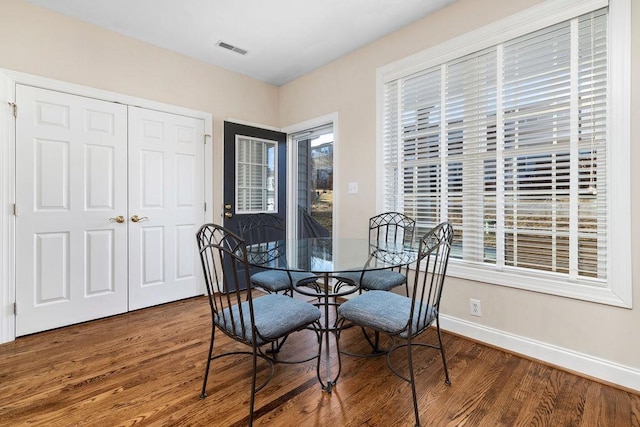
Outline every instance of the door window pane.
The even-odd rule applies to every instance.
[[[236,196],[237,213],[276,212],[277,200],[277,188],[276,184],[277,170],[277,141],[260,139],[237,135],[236,140],[236,183],[237,187]]]

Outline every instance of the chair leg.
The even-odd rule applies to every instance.
[[[205,372],[202,389],[200,397],[203,400],[206,396],[206,388],[208,377],[211,362],[215,336],[215,326],[212,326],[212,330],[211,334],[209,350],[208,355]]]
[[[288,334],[281,339],[272,342],[271,345],[271,349],[268,351],[275,356],[273,357],[277,357],[277,353],[279,353],[281,349],[288,337]]]
[[[374,350],[375,352],[379,352],[380,351],[379,347],[380,335],[379,331],[375,331],[374,336],[375,336],[374,345]]]
[[[445,352],[442,340],[441,333],[438,320],[436,318],[436,327],[439,343],[440,350],[443,363],[444,370],[445,376],[445,384],[447,385],[451,385],[450,377],[449,376],[448,369],[446,361]]]
[[[413,404],[414,408],[415,422],[416,427],[420,426],[418,406],[417,400],[417,396],[415,384],[415,379],[413,366],[412,349],[411,341],[410,337],[407,341],[407,354],[409,369],[409,375],[410,383],[412,390]]]
[[[368,335],[365,329],[366,328],[361,328],[363,334],[366,340],[369,344],[371,346],[373,354],[374,353],[379,353],[381,352],[379,346],[380,337],[380,333],[377,331],[374,332],[374,339],[372,340]]]
[[[250,400],[250,411],[249,415],[248,426],[251,427],[253,422],[253,418],[255,398],[256,391],[257,371],[257,349],[254,345],[253,352],[252,362],[253,366],[252,379],[252,384]]]

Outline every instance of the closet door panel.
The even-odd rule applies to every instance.
[[[131,310],[203,294],[203,288],[195,267],[198,254],[194,235],[204,220],[204,120],[134,107],[129,107],[129,224],[130,230],[129,251],[130,255],[129,276],[130,291],[129,304]],[[136,223],[134,215],[140,218]]]
[[[16,263],[16,332],[18,336],[111,315],[127,311],[127,224],[110,219],[127,213],[127,106],[23,85],[16,85],[16,101],[20,108],[16,121],[16,203],[18,212],[15,219]]]

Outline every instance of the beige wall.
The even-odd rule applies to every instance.
[[[31,4],[23,0],[0,0],[0,68],[8,69],[170,104],[213,113],[214,158],[221,159],[222,121],[231,118],[274,126],[278,124],[278,88],[249,78],[103,29]],[[222,204],[220,192],[222,185],[220,170],[215,170],[214,203],[217,210]]]
[[[539,3],[539,0],[497,1],[458,0],[449,7],[379,40],[318,70],[280,87],[280,120],[283,127],[332,112],[339,112],[339,146],[335,147],[338,163],[336,167],[340,182],[336,184],[336,194],[342,215],[338,219],[338,228],[341,235],[363,235],[366,231],[367,224],[359,219],[368,217],[375,211],[376,195],[376,175],[375,171],[376,153],[376,68],[403,58],[509,15],[528,6]],[[354,181],[359,183],[359,194],[348,195],[347,184]],[[349,160],[340,163],[340,159],[358,159],[355,163]]]
[[[376,111],[375,81],[377,68],[536,4],[541,0],[459,0],[449,7],[326,66],[279,88],[181,56],[31,5],[23,0],[0,0],[0,67],[199,110],[210,112],[214,115],[214,159],[221,159],[222,120],[231,117],[266,125],[287,126],[334,112],[339,114],[339,145],[336,149],[336,173],[340,180],[336,185],[338,231],[343,235],[365,235],[366,219],[375,213]],[[628,310],[508,288],[458,280],[449,280],[443,308],[445,314],[529,339],[589,355],[640,370],[640,278],[638,270],[634,270],[634,310]],[[633,75],[638,75],[640,64],[640,6],[633,0]],[[468,316],[469,297],[482,299],[483,317],[479,319]],[[632,118],[640,117],[640,83],[632,86]],[[218,208],[222,203],[220,192],[222,184],[218,169],[214,186],[214,201]],[[636,167],[632,172],[632,192],[639,188],[640,173]],[[347,195],[347,182],[359,182],[359,194]],[[634,243],[632,250],[634,265],[640,265],[639,253],[640,243]],[[639,217],[640,197],[632,200],[632,218]],[[640,242],[637,219],[630,230],[634,242]],[[640,160],[640,145],[632,143],[632,160]],[[637,119],[632,126],[632,140],[637,141],[640,130]]]
[[[376,157],[376,69],[380,67],[539,3],[539,0],[459,0],[453,5],[398,31],[280,88],[280,123],[285,126],[335,111],[339,116],[339,145],[336,149],[337,157],[336,172],[341,178],[336,184],[336,196],[340,209],[337,214],[338,228],[343,235],[364,235],[367,222],[362,220],[376,213],[375,163]],[[481,283],[450,279],[443,302],[443,314],[529,339],[614,362],[636,369],[640,369],[640,277],[637,268],[633,274],[634,309],[630,310]],[[638,76],[640,56],[640,3],[633,0],[633,75]],[[635,219],[631,232],[634,238],[633,265],[640,265],[639,214],[632,214]],[[632,89],[632,117],[640,117],[640,84],[634,82]],[[469,298],[482,300],[483,317],[479,319],[469,316]],[[359,181],[359,194],[347,194],[346,188],[349,181]],[[636,167],[632,173],[632,191],[638,192],[640,173]],[[636,141],[640,131],[640,123],[635,119],[632,130],[632,141]],[[632,143],[632,158],[640,162],[640,146]],[[637,196],[632,203],[632,212],[638,212],[640,200]]]

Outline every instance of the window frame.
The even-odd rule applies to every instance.
[[[441,65],[456,59],[535,31],[576,17],[609,5],[608,42],[608,125],[609,133],[607,165],[608,192],[607,221],[607,286],[599,287],[572,282],[564,276],[532,271],[520,272],[513,269],[503,269],[498,266],[470,262],[451,258],[447,274],[455,277],[627,308],[632,308],[631,251],[631,240],[629,231],[631,227],[630,140],[630,102],[631,0],[554,0],[543,3],[382,67],[377,70],[377,210],[384,210],[384,94],[386,83]]]

